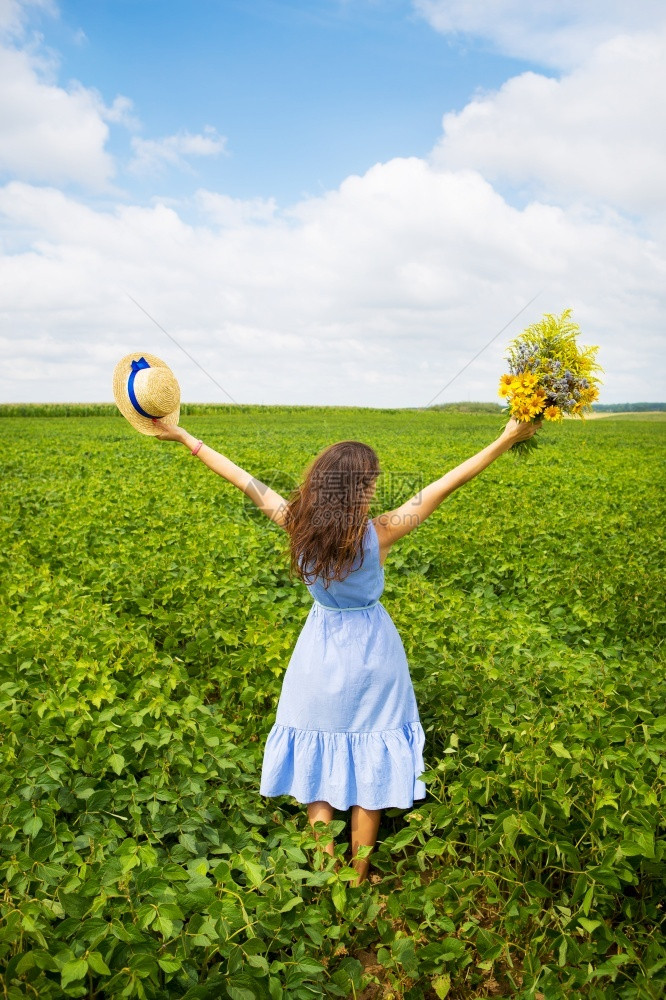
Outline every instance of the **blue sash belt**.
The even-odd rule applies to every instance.
[[[313,599],[315,604],[318,604],[319,606],[328,610],[341,611],[353,611],[364,610],[373,607],[379,603],[379,599],[376,600],[367,605],[352,607],[338,607],[326,605],[314,598]]]

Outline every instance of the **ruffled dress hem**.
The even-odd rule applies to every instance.
[[[335,809],[344,811],[354,804],[367,809],[411,808],[415,800],[426,798],[426,785],[418,778],[425,770],[423,755],[426,737],[419,720],[406,723],[399,729],[376,731],[334,731],[306,730],[274,723],[266,741],[260,788],[261,796],[290,795],[302,804],[317,801],[326,801]]]

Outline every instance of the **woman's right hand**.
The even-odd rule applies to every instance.
[[[176,441],[184,444],[188,433],[181,427],[177,425],[170,425],[165,423],[159,419],[153,418],[152,422],[161,432],[155,435],[159,440],[168,441]]]
[[[511,417],[503,432],[502,437],[510,441],[512,445],[525,440],[533,436],[542,425],[542,420],[523,422]]]

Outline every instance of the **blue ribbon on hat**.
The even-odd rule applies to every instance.
[[[128,393],[130,401],[135,410],[141,415],[149,419],[160,419],[148,413],[140,406],[136,397],[134,389],[134,381],[136,374],[140,371],[151,367],[143,356],[138,360],[132,360],[131,365],[131,371],[128,380]]]

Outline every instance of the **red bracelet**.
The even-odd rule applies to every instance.
[[[194,457],[198,453],[203,443],[200,439],[192,450],[191,448],[191,453]]]

